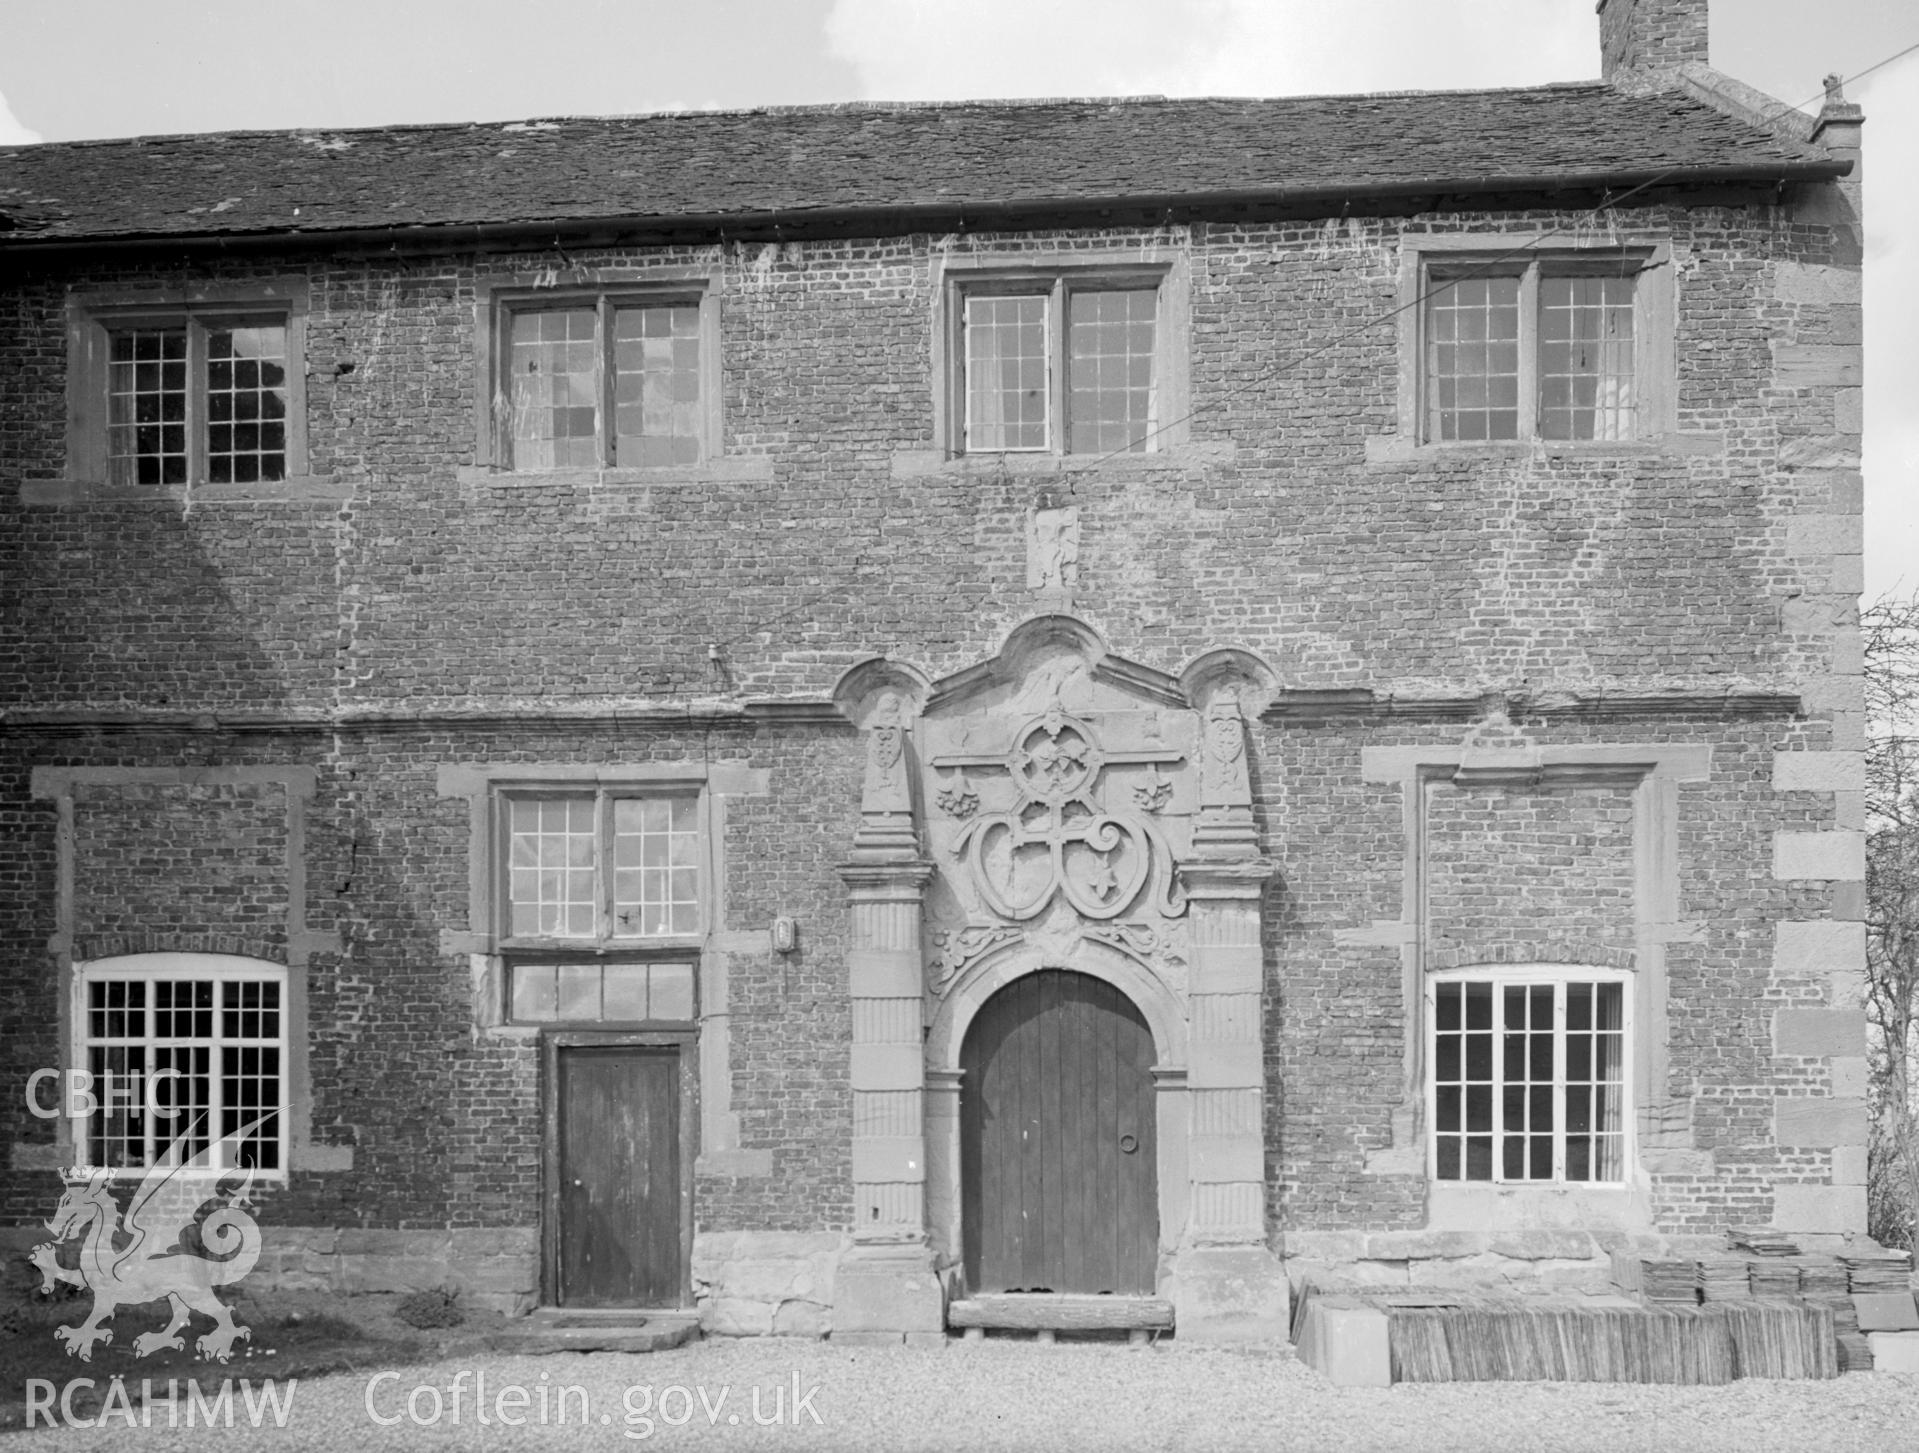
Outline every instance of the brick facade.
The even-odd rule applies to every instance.
[[[1402,252],[1420,237],[1591,229],[1592,214],[1537,204],[1301,220],[1192,215],[1166,225],[976,228],[692,244],[198,250],[21,257],[0,297],[0,560],[5,717],[0,737],[0,1143],[11,1157],[0,1217],[26,1228],[57,1198],[55,1125],[23,1110],[27,1073],[64,1062],[62,993],[75,962],[152,951],[228,952],[288,965],[304,984],[303,1094],[290,1177],[260,1197],[285,1279],[460,1278],[464,1244],[489,1269],[471,1283],[510,1304],[536,1299],[544,1136],[538,1038],[482,1008],[491,943],[471,917],[473,812],[443,777],[468,766],[666,764],[756,784],[724,796],[702,972],[702,1136],[694,1181],[696,1286],[719,1327],[819,1331],[832,1325],[834,1247],[857,1231],[852,880],[872,722],[834,698],[850,669],[880,657],[937,684],[992,661],[1021,622],[1057,613],[1176,693],[1189,665],[1228,645],[1271,671],[1246,721],[1259,946],[1265,1247],[1276,1257],[1393,1267],[1496,1251],[1563,1271],[1621,1237],[1685,1237],[1748,1221],[1809,1233],[1864,1229],[1857,1103],[1856,643],[1858,231],[1845,183],[1641,197],[1607,222],[1668,247],[1676,284],[1674,432],[1625,444],[1435,450],[1395,436],[1404,364],[1393,327]],[[1417,974],[1525,962],[1632,970],[1647,1024],[1631,1193],[1528,1242],[1531,1218],[1464,1233],[1438,1213],[1428,1170]],[[274,490],[77,494],[67,472],[67,314],[91,297],[305,279],[308,474]],[[1152,254],[1185,269],[1190,417],[1176,446],[1112,458],[954,455],[936,427],[943,277],[967,258],[1102,260]],[[477,466],[483,287],[504,276],[643,280],[699,273],[718,295],[723,430],[718,458],[695,468],[540,477]],[[1035,516],[1071,513],[1078,553],[1034,587]],[[800,925],[796,952],[771,950],[775,918]]]

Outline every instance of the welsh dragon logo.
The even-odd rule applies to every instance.
[[[42,1276],[41,1293],[50,1293],[57,1281],[89,1288],[95,1297],[91,1314],[82,1325],[55,1327],[54,1336],[83,1361],[91,1361],[94,1343],[111,1344],[114,1332],[105,1324],[119,1306],[168,1301],[172,1317],[163,1330],[141,1334],[132,1343],[137,1357],[165,1349],[184,1350],[183,1330],[196,1310],[217,1324],[194,1344],[201,1357],[228,1362],[236,1339],[251,1339],[250,1329],[237,1323],[212,1289],[241,1280],[255,1266],[262,1248],[259,1227],[249,1212],[253,1170],[214,1173],[216,1150],[225,1164],[267,1116],[182,1160],[187,1137],[184,1133],[145,1174],[122,1213],[111,1192],[112,1169],[80,1166],[63,1173],[67,1188],[47,1226],[56,1239],[36,1246],[29,1257]],[[78,1238],[78,1270],[59,1264],[60,1248]],[[190,1230],[213,1256],[200,1255],[181,1244]],[[210,1202],[219,1203],[201,1220],[197,1213]]]

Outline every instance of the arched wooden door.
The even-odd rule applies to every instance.
[[[962,1050],[961,1143],[963,1246],[970,1293],[1016,1292],[1152,1294],[1159,1236],[1152,1035],[1141,1014],[1126,996],[1100,978],[1062,970],[1045,970],[1016,979],[986,1002],[969,1028]]]

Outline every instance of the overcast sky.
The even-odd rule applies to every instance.
[[[211,130],[339,127],[842,101],[1125,94],[1244,95],[1522,85],[1598,75],[1594,0],[566,0],[416,0],[318,5],[280,0],[0,0],[0,144]],[[1919,53],[1848,87],[1867,112],[1867,594],[1919,587]],[[1711,63],[1786,102],[1808,102],[1827,72],[1851,75],[1919,40],[1919,5],[1907,0],[1713,0]]]

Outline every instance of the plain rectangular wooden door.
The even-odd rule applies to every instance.
[[[1026,1292],[1150,1294],[1154,1291],[1159,1231],[1152,1036],[1137,1008],[1111,984],[1081,973],[1047,969],[1015,980],[981,1007],[962,1050],[961,1148],[963,1237],[968,1284],[973,1293]]]
[[[558,1300],[568,1306],[677,1306],[682,1287],[679,1051],[673,1047],[562,1047],[558,1052],[561,1139],[559,1203]]]

